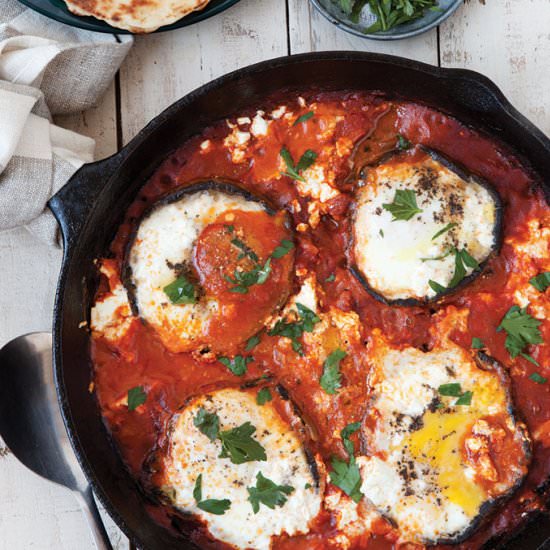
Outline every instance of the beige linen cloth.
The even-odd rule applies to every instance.
[[[95,33],[70,27],[44,17],[25,7],[16,0],[0,0],[0,231],[22,226],[49,243],[56,244],[56,222],[46,206],[48,200],[83,163],[92,161],[95,143],[92,139],[64,129],[52,123],[52,115],[78,112],[93,106],[105,92],[132,44],[132,37]]]

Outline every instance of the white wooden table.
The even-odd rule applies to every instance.
[[[170,104],[196,87],[227,72],[264,59],[302,52],[326,50],[360,50],[395,54],[446,67],[462,67],[480,71],[495,81],[518,109],[550,135],[550,0],[472,0],[465,2],[454,16],[439,28],[414,39],[385,43],[356,38],[337,29],[317,14],[307,0],[242,0],[239,4],[216,17],[188,28],[138,38],[116,81],[98,106],[77,116],[59,118],[57,123],[97,139],[97,160],[113,153],[127,142],[153,117]],[[20,465],[2,445],[0,439],[0,550],[50,549],[67,550],[94,548],[83,517],[70,493],[39,478]],[[0,234],[0,346],[20,333],[50,329],[54,292],[62,252],[43,245],[22,230]],[[110,519],[106,519],[114,548],[128,550],[130,544]]]

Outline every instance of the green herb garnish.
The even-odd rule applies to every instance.
[[[333,469],[330,473],[331,482],[338,487],[356,503],[360,501],[363,495],[360,490],[362,482],[360,472],[355,460],[353,443],[348,438],[361,427],[359,422],[349,424],[341,431],[341,435],[344,447],[348,453],[349,459],[348,463],[336,457],[331,457],[331,464]]]
[[[300,175],[300,172],[310,167],[315,161],[317,157],[317,153],[309,149],[305,151],[301,158],[299,160],[296,166],[294,165],[294,161],[289,151],[284,146],[279,153],[285,162],[287,169],[283,174],[296,180],[303,182],[306,180]]]
[[[336,274],[332,273],[325,279],[325,282],[334,282],[335,280],[335,275]]]
[[[195,304],[197,300],[197,293],[195,285],[191,282],[184,275],[180,275],[176,280],[163,288],[163,290],[173,304]]]
[[[458,225],[457,223],[453,222],[448,224],[443,228],[434,234],[434,235],[431,240],[433,240],[432,241],[436,239],[440,236],[449,231]]]
[[[235,464],[240,464],[251,461],[266,461],[267,457],[264,448],[251,436],[257,429],[248,421],[240,426],[226,431],[219,432],[218,437],[222,444],[222,450],[219,456],[221,458],[230,458],[231,462]]]
[[[257,284],[259,285],[265,283],[271,272],[271,257],[266,260],[263,266],[258,264],[248,271],[240,271],[236,268],[232,277],[225,275],[224,279],[234,285],[230,290],[230,292],[244,294],[248,293],[250,287]]]
[[[341,387],[340,361],[346,357],[347,353],[341,349],[337,349],[328,356],[324,362],[322,375],[320,379],[320,384],[321,386],[327,394],[335,394],[337,390]]]
[[[270,391],[269,388],[263,388],[259,390],[259,391],[256,398],[256,401],[258,405],[263,405],[267,402],[271,401],[272,400],[272,396]]]
[[[303,355],[303,348],[301,343],[298,339],[302,336],[304,332],[312,332],[315,324],[321,320],[315,313],[305,306],[299,303],[295,303],[299,317],[299,320],[295,322],[287,322],[283,320],[279,320],[275,325],[267,334],[271,336],[282,336],[290,338],[292,342],[292,347],[299,355]]]
[[[301,123],[305,122],[314,116],[314,112],[312,111],[310,111],[306,113],[297,118],[293,125],[294,126],[295,126]]]
[[[256,478],[256,487],[248,487],[247,490],[249,494],[248,499],[252,506],[253,511],[255,514],[259,511],[260,503],[273,510],[277,506],[282,507],[287,501],[287,496],[291,494],[294,490],[293,486],[285,485],[278,485],[269,479],[263,476],[261,472],[258,472]]]
[[[540,292],[544,292],[550,285],[550,272],[544,272],[530,279],[529,283]]]
[[[230,243],[232,244],[241,250],[241,252],[237,258],[237,260],[243,259],[243,258],[247,257],[253,261],[253,262],[258,263],[259,259],[255,252],[245,243],[241,240],[237,238],[233,238]]]
[[[397,146],[399,150],[406,150],[410,149],[412,145],[410,141],[400,134],[397,134]]]
[[[246,343],[245,351],[250,351],[254,348],[260,343],[261,339],[260,335],[256,334],[248,339]]]
[[[458,397],[458,398],[453,405],[468,406],[471,404],[473,393],[474,392],[468,391],[463,392],[460,383],[447,383],[439,386],[438,390],[439,394],[443,396],[454,397]]]
[[[465,391],[454,404],[455,405],[463,406],[467,406],[471,405],[472,395],[473,397],[473,392],[471,391]]]
[[[450,254],[450,252],[453,252],[455,256],[455,268],[453,276],[447,288],[433,280],[429,280],[428,284],[436,293],[440,293],[455,287],[463,280],[467,273],[467,268],[478,269],[480,264],[468,253],[466,249],[459,249],[453,248],[442,256],[435,258],[428,258],[422,259],[422,261],[433,260],[438,260],[442,259]]]
[[[408,221],[417,214],[422,212],[422,209],[418,208],[415,191],[410,190],[396,190],[393,202],[384,204],[382,205],[384,209],[389,211],[393,217],[392,221]]]
[[[218,360],[228,368],[231,372],[237,376],[242,376],[246,373],[247,369],[247,365],[255,359],[249,356],[245,357],[240,355],[236,355],[233,359],[226,357],[219,357]]]
[[[202,474],[199,474],[196,480],[193,492],[193,497],[197,503],[197,507],[202,510],[217,515],[222,515],[231,507],[231,501],[227,499],[220,500],[216,499],[212,499],[202,500]]]
[[[538,362],[524,351],[528,346],[543,343],[542,335],[539,326],[542,322],[536,319],[527,313],[525,308],[514,305],[508,311],[497,328],[497,332],[504,330],[507,335],[505,342],[505,346],[512,358],[514,358],[520,355],[534,364],[539,366]]]
[[[271,256],[275,259],[279,259],[285,255],[294,248],[294,244],[291,240],[283,239],[280,244],[280,245],[275,248]]]
[[[443,286],[435,281],[431,280],[429,280],[428,283],[431,288],[438,294],[445,292],[447,289]]]
[[[439,261],[444,259],[447,257],[453,252],[453,248],[449,248],[446,252],[439,256],[435,257],[428,257],[421,258],[419,259],[423,262],[430,261]]]
[[[415,20],[424,16],[426,10],[439,11],[437,0],[368,0],[368,4],[371,12],[376,17],[376,21],[364,31],[367,34],[388,30],[392,28]],[[345,12],[352,15],[362,8],[367,2],[366,0],[339,0],[339,4]]]
[[[144,390],[143,386],[137,386],[128,390],[127,397],[127,402],[128,410],[131,411],[135,410],[138,407],[146,402],[147,396],[146,392]]]
[[[533,372],[529,377],[529,379],[539,384],[544,384],[547,382],[547,378],[543,377],[543,376],[536,372]]]
[[[219,432],[219,418],[217,414],[208,412],[207,410],[201,407],[196,415],[193,420],[194,426],[198,428],[198,429],[212,441],[214,441],[217,439]]]
[[[485,346],[483,342],[480,338],[476,337],[474,337],[472,338],[471,347],[474,349],[481,349],[485,348]]]

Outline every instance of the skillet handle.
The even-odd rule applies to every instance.
[[[94,498],[92,490],[90,486],[82,491],[74,491],[74,494],[81,507],[91,531],[92,537],[97,550],[113,550],[110,540],[105,528]]]
[[[121,163],[124,154],[119,153],[100,161],[83,165],[59,191],[48,201],[48,206],[55,216],[61,231],[66,252],[76,240],[84,224],[98,197],[109,180]]]

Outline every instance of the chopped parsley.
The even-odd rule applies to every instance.
[[[550,272],[544,272],[530,279],[529,283],[540,292],[544,292],[550,285]]]
[[[196,415],[193,420],[194,426],[196,427],[205,435],[212,441],[215,441],[217,439],[219,432],[219,418],[217,414],[209,412],[205,409],[201,407]]]
[[[356,503],[360,501],[363,495],[360,490],[362,481],[360,473],[354,454],[354,444],[348,439],[352,434],[360,428],[360,422],[349,424],[340,432],[344,447],[348,453],[349,461],[347,462],[333,456],[331,459],[331,464],[333,469],[330,473],[331,482],[338,487]]]
[[[396,190],[393,202],[382,204],[383,208],[391,213],[393,217],[392,221],[400,221],[398,220],[408,221],[417,214],[421,213],[422,209],[418,208],[415,191],[411,190]]]
[[[402,135],[401,134],[397,134],[396,136],[397,140],[397,148],[400,150],[406,150],[410,149],[412,145],[411,142]]]
[[[276,506],[282,507],[287,501],[287,496],[291,494],[294,490],[293,486],[285,485],[278,485],[269,479],[263,476],[261,472],[258,472],[256,478],[256,487],[248,487],[247,490],[249,494],[248,500],[251,503],[254,514],[258,513],[261,503],[271,509],[275,509]]]
[[[542,343],[543,341],[541,332],[539,328],[541,321],[536,319],[527,313],[525,308],[514,305],[508,311],[497,328],[497,332],[504,330],[507,334],[505,342],[505,346],[512,358],[515,358],[520,355],[535,365],[539,366],[538,362],[524,351],[528,346]]]
[[[293,125],[294,126],[295,126],[301,123],[305,122],[314,116],[314,112],[312,111],[310,111],[306,113],[297,118]]]
[[[258,405],[263,405],[267,402],[271,401],[272,399],[272,395],[269,389],[270,388],[263,388],[259,390],[259,391],[256,398],[256,401]]]
[[[468,252],[465,248],[461,249],[453,248],[446,254],[438,258],[430,258],[433,260],[437,260],[442,259],[447,256],[452,251],[455,256],[455,268],[453,276],[447,288],[435,281],[430,280],[429,285],[437,294],[456,287],[466,276],[467,272],[467,268],[477,269],[479,268],[479,264]]]
[[[462,391],[461,384],[459,383],[447,383],[439,386],[438,391],[440,395],[450,397],[455,397],[459,398],[455,401],[454,405],[465,406],[471,405],[471,401],[473,396],[473,391]]]
[[[247,369],[247,365],[254,360],[252,357],[248,356],[245,357],[240,355],[236,355],[233,359],[226,357],[219,357],[218,360],[228,368],[231,372],[237,376],[242,376],[246,373]]]
[[[544,384],[547,382],[547,378],[544,377],[537,372],[533,372],[529,377],[529,379],[539,384]]]
[[[473,349],[481,349],[485,348],[485,345],[481,339],[477,337],[473,337],[472,339],[471,346]]]
[[[172,304],[195,304],[197,300],[197,291],[195,286],[188,278],[181,274],[176,280],[163,288],[164,293],[168,296]]]
[[[341,386],[341,382],[340,361],[346,357],[347,353],[341,349],[337,349],[330,354],[326,359],[323,366],[323,372],[319,382],[321,386],[327,394],[335,394]]]
[[[304,489],[306,489],[307,490],[312,488],[312,486],[309,482],[304,485]]]
[[[438,294],[445,292],[448,289],[435,281],[429,279],[428,283],[431,288]]]
[[[276,247],[271,256],[275,259],[279,259],[285,255],[294,248],[294,244],[291,240],[283,239],[280,244],[280,245]]]
[[[265,449],[251,436],[257,429],[248,421],[237,427],[229,430],[220,431],[219,426],[219,418],[217,414],[207,412],[204,408],[200,408],[193,421],[194,425],[205,435],[212,441],[219,439],[222,445],[222,449],[219,458],[230,458],[231,462],[235,464],[240,464],[251,461],[263,461],[267,460]]]
[[[193,491],[193,497],[197,503],[197,507],[202,510],[217,515],[222,515],[231,507],[231,501],[227,499],[217,500],[219,499],[212,499],[202,500],[202,474],[198,474]]]
[[[128,390],[127,397],[127,402],[128,410],[131,411],[135,410],[138,407],[146,402],[147,396],[146,392],[144,390],[143,386],[137,386]]]
[[[431,240],[433,241],[439,237],[452,229],[458,225],[457,223],[453,222],[452,222],[448,224],[443,228],[436,233],[434,235]]]
[[[423,262],[430,261],[440,261],[444,259],[450,255],[453,251],[453,248],[450,248],[440,256],[432,257],[426,257],[421,258],[419,259]]]
[[[299,339],[303,334],[305,332],[312,332],[315,324],[321,320],[312,310],[299,303],[295,303],[299,317],[299,320],[295,322],[287,322],[283,320],[279,320],[275,325],[267,334],[271,336],[282,336],[290,338],[292,342],[292,347],[299,355],[303,355],[303,348]]]
[[[266,461],[267,458],[265,450],[258,441],[251,436],[257,429],[248,421],[240,426],[226,431],[219,432],[218,437],[222,444],[222,450],[219,456],[221,458],[230,458],[231,462],[235,464],[240,464],[252,461]]]
[[[241,250],[241,252],[237,258],[237,260],[243,259],[243,258],[247,257],[253,261],[253,262],[258,263],[259,259],[255,252],[245,243],[241,239],[237,238],[233,238],[230,243],[232,244]]]
[[[325,282],[334,282],[336,277],[334,273],[331,273],[325,280]]]
[[[260,343],[261,339],[260,335],[256,334],[249,338],[246,343],[245,351],[250,351],[254,348]]]
[[[250,271],[241,271],[236,268],[232,277],[225,275],[225,280],[236,286],[234,286],[228,290],[233,293],[246,294],[251,286],[258,284],[264,284],[271,273],[271,257],[266,260],[263,266],[260,264],[256,264]]]
[[[283,147],[280,152],[280,155],[283,159],[286,165],[287,169],[283,174],[296,180],[303,182],[306,180],[299,174],[304,170],[310,167],[315,161],[317,157],[317,153],[316,153],[310,149],[306,150],[295,166],[294,161],[290,153],[287,148]]]

